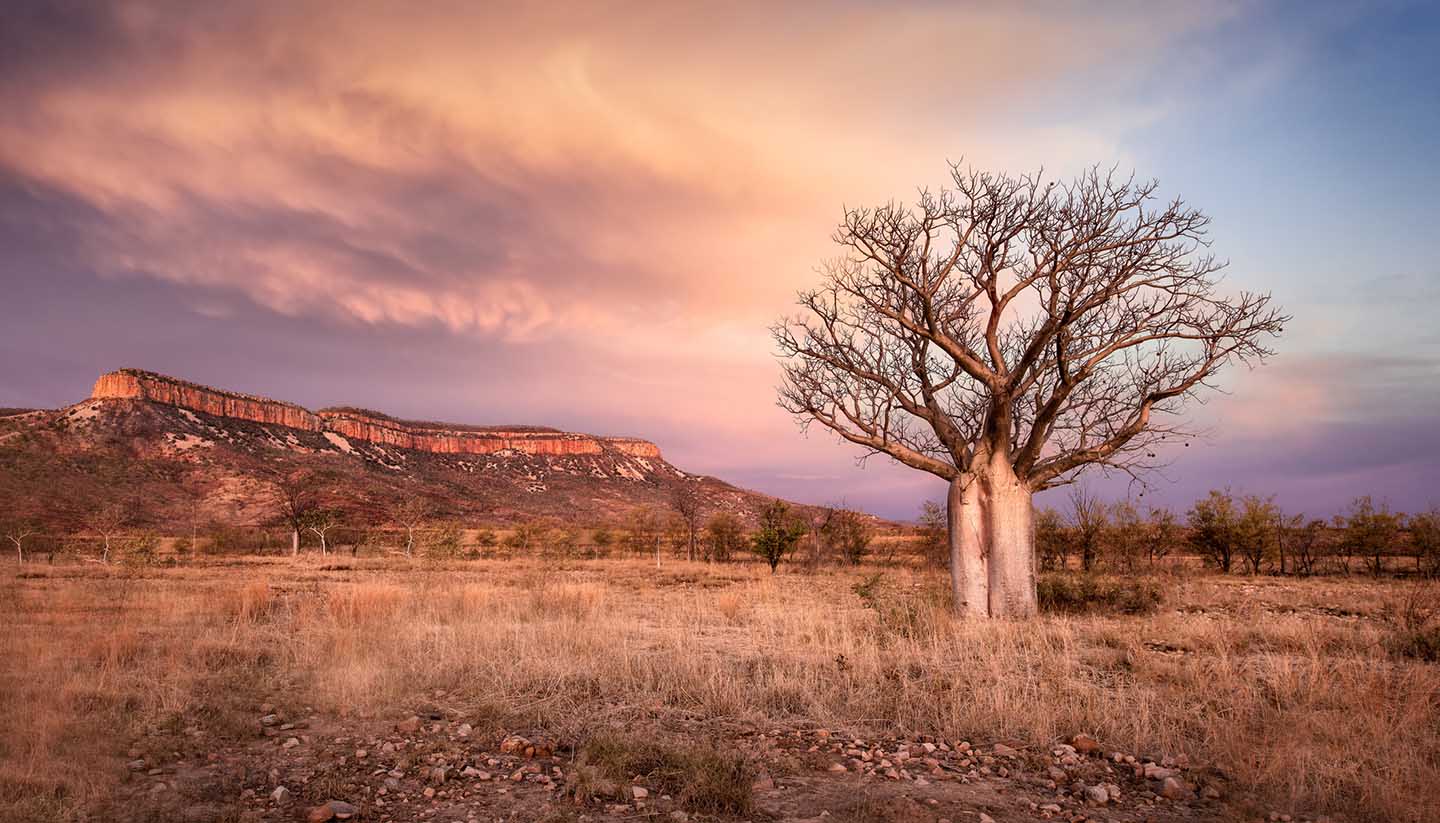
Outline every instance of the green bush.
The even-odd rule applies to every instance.
[[[1082,614],[1099,613],[1141,615],[1154,613],[1164,600],[1164,592],[1158,583],[1149,579],[1129,579],[1057,572],[1042,574],[1038,581],[1038,598],[1040,611],[1051,613]]]

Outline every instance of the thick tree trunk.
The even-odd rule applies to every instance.
[[[951,482],[947,499],[947,518],[953,598],[956,611],[963,616],[984,617],[988,615],[988,582],[985,524],[980,496],[980,479],[974,474],[965,474]]]
[[[998,457],[951,482],[947,503],[953,596],[956,610],[961,615],[983,617],[1029,617],[1037,613],[1032,492],[1015,475],[1006,459]]]
[[[292,556],[298,555],[300,536],[298,528],[292,530]]]

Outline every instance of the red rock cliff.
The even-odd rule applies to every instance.
[[[102,375],[97,381],[91,395],[92,399],[136,399],[176,406],[216,416],[234,418],[318,432],[324,429],[323,421],[315,414],[295,404],[215,389],[160,375],[133,369],[124,369]]]
[[[217,416],[285,426],[314,432],[329,431],[357,440],[399,448],[443,454],[489,454],[510,449],[525,454],[553,456],[603,454],[608,448],[631,457],[661,459],[661,452],[654,443],[636,438],[595,436],[534,427],[469,427],[450,424],[407,421],[360,409],[344,408],[322,410],[317,414],[293,404],[216,389],[144,371],[125,369],[102,375],[95,384],[91,399],[135,399],[171,405]]]
[[[467,427],[399,420],[387,416],[356,409],[323,410],[319,413],[329,429],[344,436],[401,448],[445,454],[487,454],[508,450],[537,455],[597,455],[603,453],[607,445],[626,455],[659,458],[659,449],[652,443],[632,438],[607,438],[540,428]]]

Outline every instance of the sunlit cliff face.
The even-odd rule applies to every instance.
[[[250,364],[255,391],[286,391],[284,373],[324,402],[315,374],[359,387],[353,401],[409,414],[483,422],[535,422],[681,439],[676,461],[791,493],[816,476],[832,481],[814,496],[861,499],[897,476],[871,470],[857,495],[852,453],[819,436],[806,443],[773,404],[774,367],[765,330],[833,249],[828,238],[843,206],[913,198],[916,187],[942,183],[949,159],[1016,172],[1043,166],[1062,176],[1092,163],[1149,168],[1172,153],[1135,150],[1131,136],[1164,126],[1210,94],[1255,94],[1284,75],[1294,43],[1269,36],[1247,74],[1208,40],[1254,11],[1243,2],[1172,9],[991,4],[539,3],[51,3],[7,3],[0,38],[0,220],[6,292],[51,300],[40,281],[74,271],[72,307],[120,283],[147,317],[111,332],[75,330],[63,366],[82,376],[133,363],[231,386],[226,359],[255,348],[263,325],[288,355]],[[177,326],[175,303],[219,342],[162,343],[158,330]],[[29,361],[18,330],[6,349]]]

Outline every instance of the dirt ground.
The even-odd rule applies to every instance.
[[[6,726],[0,738],[0,821],[584,820],[933,821],[1426,820],[1440,772],[1440,672],[1385,651],[1395,612],[1411,591],[1398,583],[1185,577],[1162,580],[1167,599],[1155,614],[1054,616],[1023,624],[975,625],[949,617],[934,574],[899,568],[771,574],[757,566],[618,561],[427,564],[305,558],[206,562],[177,568],[26,567],[3,578]]]

